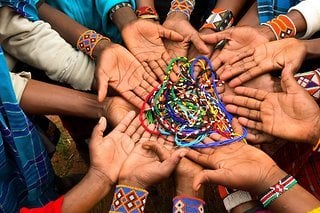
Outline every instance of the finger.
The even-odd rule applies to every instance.
[[[288,64],[283,70],[282,72],[281,79],[281,86],[283,90],[289,94],[296,93],[300,90],[301,91],[303,90],[301,86],[297,83],[293,75],[294,72],[292,68],[292,64]]]
[[[140,98],[139,95],[138,95],[131,91],[125,91],[127,92],[122,92],[121,95],[129,102],[138,108],[141,108],[144,102],[144,98]]]
[[[250,127],[249,128],[261,131],[263,130],[262,122],[258,121],[251,120],[247,118],[243,117],[239,117],[238,120],[240,124],[246,127]]]
[[[179,149],[175,151],[174,151],[170,157],[161,163],[159,167],[159,171],[161,171],[161,174],[165,174],[168,177],[173,171],[177,166],[180,161],[186,154],[186,150],[184,149]]]
[[[193,189],[196,191],[198,191],[202,184],[207,183],[213,183],[218,184],[225,185],[225,176],[221,170],[223,169],[219,169],[217,170],[203,170],[194,177],[193,184]]]
[[[114,131],[117,130],[115,131],[125,132],[133,119],[135,118],[136,114],[136,112],[134,111],[130,111],[122,120],[115,128],[113,131]]]
[[[131,137],[132,140],[136,143],[138,143],[140,139],[140,137],[141,139],[144,132],[145,134],[146,130],[144,129],[145,128],[140,125],[138,129],[133,134]],[[139,122],[140,124],[140,121]]]
[[[209,155],[207,154],[201,153],[199,153],[203,151],[201,149],[197,151],[193,150],[189,150],[187,154],[186,155],[188,158],[197,163],[203,166],[209,168],[213,168],[213,170],[215,166],[210,163],[209,160]]]
[[[143,62],[141,63],[146,72],[146,75],[147,73],[149,77],[150,75],[153,79],[157,79],[157,77],[153,72],[149,66],[147,62]]]
[[[183,36],[176,32],[172,30],[166,28],[160,25],[158,25],[158,31],[161,38],[165,38],[170,40],[173,41],[180,42],[184,40]]]
[[[259,67],[257,65],[252,56],[252,58],[250,62],[250,58],[247,58],[238,62],[235,64],[226,68],[225,69],[223,73],[221,74],[220,78],[223,80],[228,80],[232,78],[241,74],[244,75],[244,76],[239,79],[243,82],[248,81],[248,79],[251,79],[255,77],[256,76],[260,75],[264,71]]]
[[[157,77],[154,78],[153,76],[149,75],[149,73],[144,73],[143,75],[143,79],[150,85],[152,86],[152,89],[158,86],[159,84],[157,81]]]
[[[263,101],[266,97],[268,94],[268,92],[263,90],[253,89],[255,88],[243,87],[236,87],[234,91],[236,94],[248,97],[254,98],[258,100]]]
[[[169,150],[166,149],[163,144],[158,143],[154,141],[147,141],[142,144],[142,146],[144,149],[151,150],[156,153],[160,160],[163,161],[169,158],[170,157],[170,153]]]
[[[217,69],[222,65],[223,61],[221,57],[220,58],[221,51],[219,50],[215,50],[215,51],[211,57],[210,59],[214,68]]]
[[[235,132],[241,135],[243,134],[243,128],[239,122],[238,119],[234,118],[232,120],[232,127],[234,131]]]
[[[103,77],[100,76],[98,79],[97,83],[98,85],[98,102],[102,102],[105,98],[107,94],[108,90],[108,83],[109,79],[106,77],[105,76]]]
[[[226,30],[221,32],[215,33],[204,35],[200,35],[200,38],[205,42],[211,44],[216,44],[222,40],[226,39],[230,39],[231,33],[230,29],[228,30]]]
[[[99,142],[103,138],[103,134],[107,126],[107,122],[105,118],[106,117],[101,117],[98,123],[94,128],[91,135],[91,139],[89,144],[92,145],[94,145]]]
[[[161,67],[159,65],[156,61],[151,61],[149,62],[148,63],[149,67],[151,68],[157,77],[161,82],[164,80],[165,74]]]
[[[127,128],[126,127],[125,133],[129,136],[131,137],[138,129],[141,125],[139,118],[139,116],[136,116],[131,122]]]
[[[256,110],[260,110],[261,104],[262,102],[258,100],[251,98],[240,96],[230,95],[226,95],[228,96],[224,96],[222,100],[223,100],[224,103],[231,104],[238,106],[244,107],[250,109]]]
[[[268,134],[253,129],[247,128],[248,134],[246,138],[250,143],[255,144],[268,143],[273,141],[274,139],[274,137]]]
[[[200,38],[199,33],[195,33],[195,34],[191,36],[191,41],[196,49],[197,49],[200,54],[205,55],[209,54],[210,52],[209,48],[206,45],[204,41]]]
[[[261,119],[261,115],[260,111],[256,110],[252,110],[245,107],[240,107],[235,105],[229,104],[226,106],[227,111],[233,114],[237,114],[237,115],[241,116],[258,121],[262,120]]]

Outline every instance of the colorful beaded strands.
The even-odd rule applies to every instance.
[[[231,125],[232,116],[226,110],[218,95],[216,87],[216,79],[212,65],[209,59],[204,56],[199,56],[190,62],[184,57],[179,57],[172,60],[167,68],[167,74],[162,84],[149,94],[140,112],[140,120],[142,125],[148,131],[153,134],[159,134],[167,136],[173,136],[175,144],[182,147],[202,148],[219,146],[228,144],[245,138],[246,134],[245,130],[243,135],[239,135],[233,132]],[[224,139],[220,141],[216,141],[209,143],[202,143],[205,138],[214,133],[222,135]],[[178,67],[181,73],[178,73],[179,79],[175,82],[171,81],[169,76],[174,67]],[[156,124],[156,130],[152,130],[147,127],[145,119],[150,124]],[[147,104],[151,107],[146,109]],[[200,66],[200,72],[198,69]]]

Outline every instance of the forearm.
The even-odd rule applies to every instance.
[[[91,118],[98,118],[102,115],[103,109],[103,103],[98,103],[96,95],[91,94],[82,92],[75,90],[63,87],[45,83],[38,81],[33,80],[29,80],[25,88],[21,99],[20,104],[23,110],[28,113],[35,114],[41,114],[48,115],[52,114],[61,115],[68,115]]]
[[[89,212],[89,210],[93,208],[95,204],[105,196],[111,189],[113,183],[108,179],[103,174],[96,170],[89,169],[89,171],[79,184],[78,184],[73,188],[65,195],[62,207],[62,213],[73,212],[79,212],[77,213],[85,212]]]
[[[137,7],[138,8],[144,6],[146,6],[154,8],[155,7],[154,2],[154,0],[138,0],[136,1]]]
[[[309,59],[320,58],[320,51],[319,47],[320,43],[320,39],[314,39],[310,40],[301,40],[302,43],[306,46],[307,50],[307,59]]]
[[[246,2],[246,0],[231,0],[227,1],[223,0],[218,0],[216,4],[215,8],[218,8],[230,10],[235,18],[238,18],[238,16],[241,10],[245,4]]]
[[[113,14],[113,19],[112,19],[115,24],[119,30],[121,32],[123,28],[129,24],[133,21],[137,20],[136,14],[135,13],[132,8],[128,7],[123,7],[119,9]]]

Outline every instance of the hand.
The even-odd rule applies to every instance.
[[[134,134],[138,134],[140,125],[140,121],[138,119],[132,120],[135,116],[135,112],[130,112],[111,133],[104,137],[103,138],[103,133],[106,128],[106,119],[102,117],[97,125],[93,130],[91,139],[89,144],[90,154],[90,169],[93,170],[98,171],[102,174],[109,180],[114,184],[118,179],[119,174],[121,166],[132,150],[134,146],[134,137],[140,137]]]
[[[255,28],[247,26],[242,27],[232,27],[224,31],[207,35],[201,36],[202,40],[208,43],[213,44],[217,44],[219,41],[227,39],[228,40],[224,47],[221,51],[217,51],[217,53],[214,53],[211,59],[215,68],[220,67],[223,63],[226,64],[230,63],[231,59],[240,53],[244,52],[261,44],[266,43],[270,40],[262,33],[258,29],[260,28]],[[221,74],[218,69],[218,74]]]
[[[205,55],[210,58],[213,53],[215,49],[215,45],[206,45],[207,50],[206,52],[202,51],[201,51],[193,44],[191,44],[191,45],[188,52],[188,58],[191,59],[197,57],[199,55]],[[209,29],[203,29],[198,33],[200,37],[200,39],[202,35],[206,35],[210,34],[215,33],[213,30]]]
[[[206,150],[199,149],[199,151],[191,150],[187,153],[187,157],[205,167],[208,168],[198,173],[194,179],[193,187],[196,191],[204,182],[210,182],[233,188],[235,188],[251,192],[257,195],[259,195],[286,175],[267,154],[252,146],[241,142],[237,142],[212,149],[210,153]],[[233,123],[234,130],[242,135],[242,128],[234,118]]]
[[[261,45],[255,48],[239,54],[230,61],[230,65],[225,67],[221,68],[220,72],[221,72],[220,78],[223,80],[227,80],[232,79],[229,83],[231,87],[235,87],[240,85],[262,74],[275,70],[282,70],[286,65],[291,64],[292,66],[292,70],[295,71],[299,69],[303,61],[306,56],[307,52],[306,46],[300,41],[294,38],[290,38],[277,41],[269,42]]]
[[[236,88],[235,91],[238,96],[225,96],[222,100],[226,103],[230,103],[225,107],[229,112],[237,114],[240,116],[239,120],[241,124],[250,128],[262,131],[268,134],[285,139],[298,142],[308,142],[313,144],[320,138],[320,111],[318,106],[311,96],[299,85],[297,83],[292,75],[291,65],[289,65],[283,70],[281,82],[281,85],[284,92],[272,93],[256,89],[241,87]]]
[[[186,150],[182,149],[177,150],[172,153],[164,146],[163,142],[161,142],[162,138],[158,138],[155,136],[151,136],[150,133],[145,132],[142,136],[141,142],[137,143],[135,147],[131,153],[128,158],[122,166],[119,178],[119,183],[136,187],[141,188],[145,188],[159,182],[164,179],[170,176],[170,175],[177,165],[182,157],[185,155]]]
[[[123,47],[117,44],[112,43],[109,47],[106,47],[98,57],[97,60],[97,67],[95,75],[95,83],[98,90],[98,101],[102,101],[106,96],[108,89],[109,85],[122,95],[126,99],[135,106],[139,108],[142,106],[143,102],[146,97],[158,84],[155,79],[150,76],[132,54]]]
[[[181,34],[187,41],[191,41],[195,48],[202,54],[207,54],[210,52],[209,51],[205,44],[200,37],[198,32],[193,27],[187,19],[185,15],[181,13],[171,13],[167,18],[163,24],[165,28],[173,30]],[[182,43],[168,40],[165,40],[164,42],[167,49],[172,57],[183,56],[187,56],[188,52],[189,45],[186,41]]]
[[[130,51],[140,62],[149,73],[154,73],[162,81],[166,72],[167,66],[171,59],[163,44],[162,39],[168,39],[174,41],[182,41],[183,37],[174,31],[167,29],[163,27],[158,23],[142,19],[138,19],[125,26],[121,33],[124,41],[127,47]]]

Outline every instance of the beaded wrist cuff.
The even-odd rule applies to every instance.
[[[159,21],[159,16],[156,11],[155,8],[144,6],[145,7],[141,7],[136,10],[136,14],[138,18],[149,19],[153,19],[157,21]]]
[[[200,30],[205,29],[211,29],[216,32],[219,32],[231,27],[233,24],[234,20],[232,12],[230,10],[214,9],[213,11],[212,9],[211,15],[207,18],[205,23],[200,29]]]
[[[145,208],[146,201],[148,194],[146,190],[133,187],[124,185],[117,185],[116,188],[110,211],[108,212],[121,212],[126,213],[124,212],[137,213],[143,213]]]
[[[81,51],[88,55],[93,59],[94,59],[93,54],[94,49],[98,43],[98,42],[102,40],[106,40],[110,41],[110,39],[101,35],[102,34],[96,33],[96,32],[92,30],[87,30],[89,31],[86,31],[82,34],[80,36],[77,42],[77,48]]]
[[[253,200],[249,192],[244,191],[235,189],[232,189],[219,185],[218,188],[220,196],[223,200],[224,205],[227,211],[229,212],[234,208],[242,204],[250,201]]]
[[[283,39],[286,38],[295,37],[296,33],[296,28],[293,22],[288,16],[284,15],[279,15],[279,16],[266,23],[261,24],[269,27],[273,32],[277,40]]]
[[[300,73],[295,74],[294,76],[299,85],[306,89],[309,94],[312,95],[315,100],[319,100],[320,98],[320,68],[316,69],[316,70],[308,72]]]
[[[109,16],[110,20],[113,20],[113,16],[115,12],[121,8],[126,7],[132,8],[132,5],[129,3],[120,3],[111,8],[110,13],[109,11]]]
[[[205,203],[203,200],[196,198],[184,196],[177,196],[173,198],[173,213],[186,213],[190,212],[195,213],[203,213],[204,211],[204,207]]]
[[[170,9],[167,15],[167,16],[171,14],[171,13],[178,12],[185,14],[187,17],[189,21],[190,19],[190,17],[195,5],[195,0],[172,0]]]
[[[288,175],[282,179],[276,184],[270,187],[268,191],[259,196],[259,200],[260,200],[264,207],[266,207],[273,201],[285,192],[287,191],[295,185],[297,184],[297,180],[292,177],[294,176]]]

